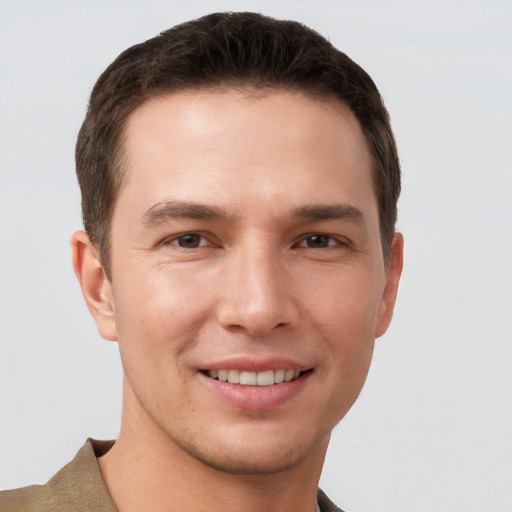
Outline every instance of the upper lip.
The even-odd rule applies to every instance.
[[[235,356],[224,358],[210,362],[201,366],[200,370],[223,370],[236,369],[241,371],[260,372],[268,370],[294,370],[305,371],[311,369],[313,365],[309,365],[303,362],[292,359],[279,357],[269,357],[263,358],[249,357],[246,355],[242,356]]]

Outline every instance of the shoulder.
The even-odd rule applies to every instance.
[[[0,492],[0,509],[3,512],[34,512],[38,511],[43,512],[52,509],[46,486],[40,485],[33,485],[28,487]]]
[[[343,512],[343,510],[336,506],[327,496],[321,489],[318,488],[317,499],[321,512]]]
[[[0,511],[5,512],[93,512],[117,512],[104,483],[96,459],[96,448],[104,452],[108,450],[108,444],[96,443],[94,447],[89,439],[71,462],[64,467],[44,485],[34,485],[18,489],[0,492]]]

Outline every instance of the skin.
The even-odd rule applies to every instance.
[[[402,266],[403,238],[396,234],[389,263],[384,264],[380,242],[378,208],[372,185],[371,158],[359,124],[348,108],[339,102],[283,91],[219,90],[176,93],[146,102],[131,114],[126,124],[125,157],[128,176],[116,202],[112,224],[112,282],[105,277],[96,250],[84,232],[75,233],[72,243],[74,265],[84,296],[103,338],[118,341],[124,370],[123,418],[118,442],[98,463],[118,510],[211,510],[314,510],[317,486],[332,428],[343,418],[359,394],[367,375],[375,339],[385,332],[391,319]],[[255,410],[233,406],[210,391],[203,370],[231,358],[250,364],[268,364],[285,360],[310,371],[298,391],[277,406]],[[205,492],[197,493],[197,481]]]

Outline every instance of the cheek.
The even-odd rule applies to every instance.
[[[125,358],[140,358],[140,363],[150,360],[154,365],[165,365],[176,361],[184,350],[193,345],[208,310],[209,296],[198,289],[195,282],[188,279],[184,274],[157,269],[152,272],[139,272],[138,275],[144,276],[138,283],[135,278],[114,288],[115,314],[120,349]]]
[[[331,278],[328,285],[328,293],[317,293],[311,298],[308,315],[315,323],[314,327],[326,343],[326,359],[328,366],[325,371],[331,370],[330,377],[334,386],[343,386],[347,394],[343,395],[350,400],[358,394],[366,377],[372,357],[375,339],[374,335],[379,303],[379,293],[374,280],[363,276],[349,273],[340,274],[339,279]]]
[[[309,316],[316,319],[319,326],[329,334],[329,338],[338,336],[344,339],[357,338],[368,336],[373,337],[374,326],[377,316],[380,298],[380,281],[369,275],[367,270],[358,272],[344,269],[334,270],[321,281],[311,282],[304,290],[305,301],[308,305]]]

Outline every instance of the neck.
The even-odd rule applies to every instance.
[[[108,489],[119,512],[129,512],[141,510],[151,510],[155,512],[176,512],[184,510],[194,510],[200,512],[225,512],[243,510],[247,512],[258,512],[265,509],[283,512],[315,512],[318,483],[328,443],[328,439],[312,450],[302,462],[283,471],[268,473],[240,474],[230,473],[210,466],[183,450],[144,414],[134,414],[133,408],[124,403],[121,432],[118,439],[112,449],[98,460],[100,469]]]

